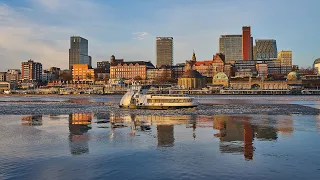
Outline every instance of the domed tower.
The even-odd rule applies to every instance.
[[[316,69],[317,74],[320,74],[320,58],[319,58],[315,60],[313,64],[313,68]]]
[[[113,54],[110,58],[110,63],[114,63],[115,61],[115,56]]]

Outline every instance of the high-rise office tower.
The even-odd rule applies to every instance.
[[[270,39],[259,39],[255,41],[256,46],[255,47],[255,55],[257,60],[261,60],[276,59],[277,57],[277,49],[276,40]]]
[[[73,70],[72,69],[73,64],[88,64],[90,67],[92,62],[91,58],[92,57],[88,55],[88,40],[83,38],[79,36],[72,36],[70,39],[69,59],[69,70]]]
[[[242,29],[242,55],[243,60],[252,60],[253,58],[253,50],[252,52],[253,46],[253,38],[251,36],[251,30],[250,26],[243,26]]]
[[[26,62],[22,62],[21,66],[22,80],[31,81],[36,81],[41,80],[42,68],[42,64],[37,62],[35,62],[31,60],[31,59]]]
[[[219,52],[225,55],[225,60],[227,63],[232,62],[238,60],[242,60],[242,35],[221,35],[219,41]]]
[[[173,37],[157,37],[156,40],[156,52],[157,57],[156,61],[157,67],[161,67],[163,65],[167,65],[172,66],[173,64]]]

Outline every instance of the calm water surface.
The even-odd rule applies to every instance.
[[[224,115],[204,116],[200,115],[148,116],[141,114],[127,114],[119,113],[103,114],[83,113],[52,115],[6,115],[0,116],[0,179],[319,179],[320,175],[320,116],[284,115]],[[319,101],[314,99],[288,99],[282,101],[317,106]],[[231,101],[221,98],[221,102]]]

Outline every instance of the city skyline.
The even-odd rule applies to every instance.
[[[212,55],[219,51],[219,36],[226,34],[239,34],[241,26],[251,26],[251,34],[254,39],[276,39],[279,50],[293,50],[293,63],[305,67],[312,66],[313,61],[320,56],[317,44],[320,40],[316,30],[320,25],[315,23],[320,13],[315,10],[320,5],[319,1],[308,1],[307,4],[301,1],[263,1],[255,2],[247,0],[241,2],[236,0],[222,1],[197,1],[197,3],[188,0],[183,3],[179,0],[173,2],[167,0],[150,2],[143,0],[136,2],[119,1],[115,2],[87,1],[79,1],[71,0],[66,3],[61,0],[2,0],[0,4],[0,56],[2,63],[0,71],[18,68],[21,62],[30,59],[42,63],[44,67],[56,66],[64,69],[68,69],[68,60],[69,38],[75,35],[83,37],[90,41],[89,53],[93,58],[92,64],[106,60],[113,54],[128,61],[137,60],[150,60],[156,65],[156,36],[169,36],[174,38],[174,64],[181,63],[190,58],[190,54],[194,48],[199,60],[211,59]],[[70,11],[71,8],[84,12],[80,14],[75,11]],[[262,13],[265,9],[269,9],[268,13]],[[228,12],[227,16],[221,14]],[[245,12],[240,10],[246,8]]]

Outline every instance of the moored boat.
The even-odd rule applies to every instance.
[[[143,86],[133,86],[121,99],[119,106],[121,108],[142,109],[169,109],[190,108],[197,107],[198,103],[194,102],[194,98],[186,95],[176,94],[147,94],[149,87]]]

